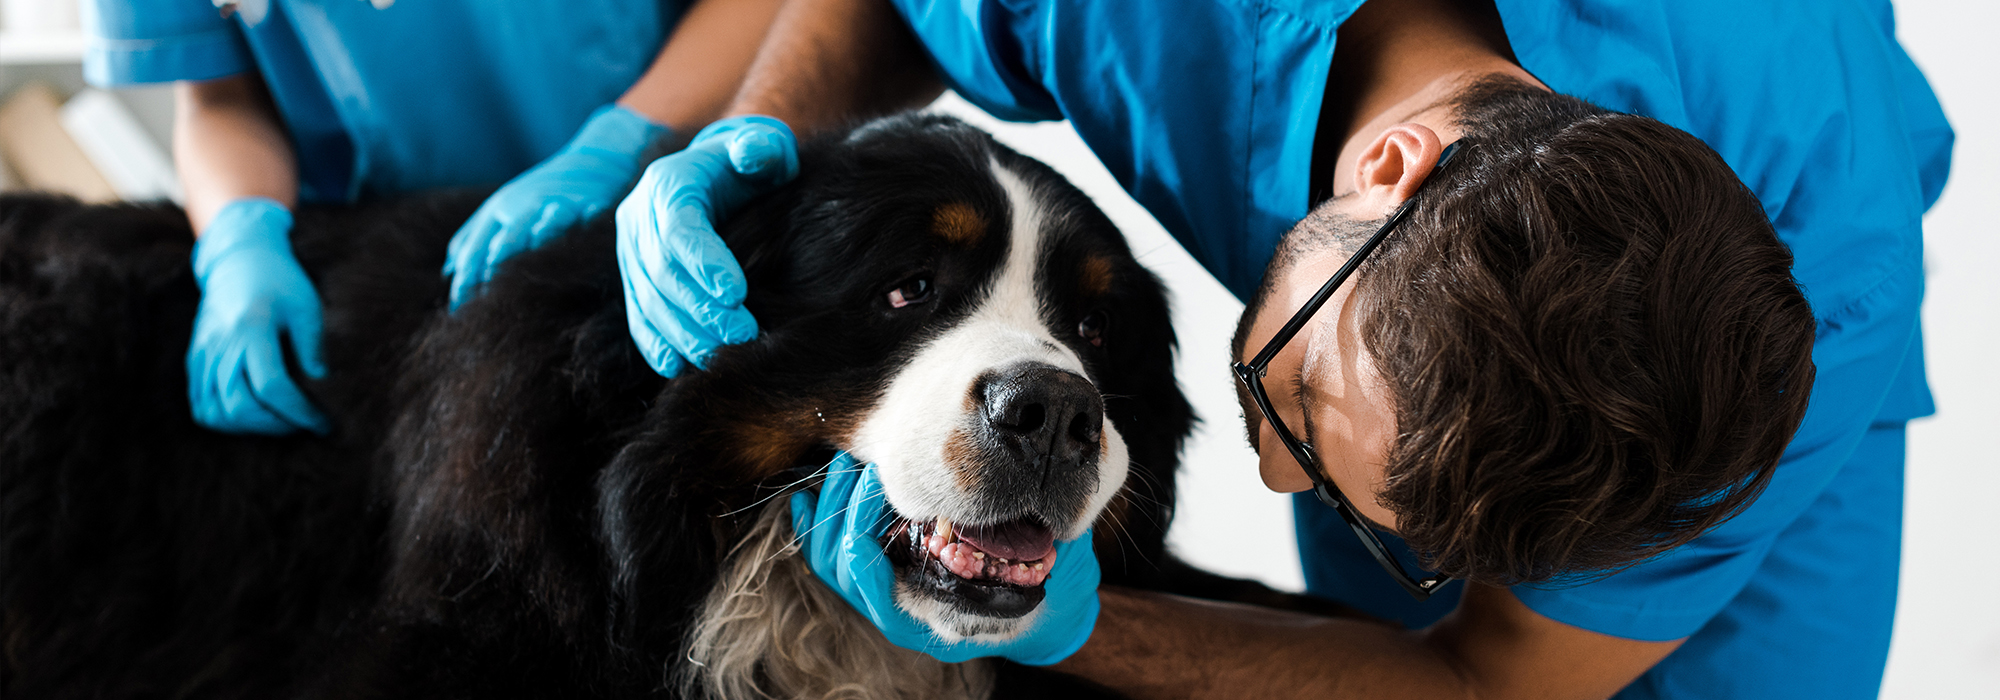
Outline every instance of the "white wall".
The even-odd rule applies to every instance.
[[[1950,183],[1925,221],[1927,288],[1924,316],[1929,376],[1939,414],[1913,423],[1910,431],[1902,584],[1895,635],[1882,697],[1898,699],[1961,697],[2000,698],[2000,597],[1993,594],[2000,574],[2000,466],[2000,366],[1993,358],[2000,347],[2000,205],[2000,49],[1990,32],[2000,24],[2000,6],[1986,0],[1905,0],[1897,2],[1900,40],[1930,80],[1958,134]]]
[[[1991,359],[2000,349],[2000,198],[2000,54],[1990,34],[2000,23],[2000,5],[1984,0],[1903,0],[1898,6],[1903,43],[1929,77],[1959,135],[1951,183],[1926,220],[1928,294],[1924,311],[1930,377],[1940,413],[1911,425],[1903,583],[1890,664],[1882,696],[1896,700],[1953,697],[2000,698],[2000,595],[2000,527],[1990,515],[2000,508],[2000,425],[2000,363]],[[934,106],[993,131],[1001,141],[1060,170],[1100,204],[1126,232],[1141,260],[1164,278],[1174,294],[1180,380],[1204,421],[1184,455],[1179,510],[1169,542],[1185,559],[1219,572],[1258,578],[1283,589],[1303,588],[1287,498],[1264,490],[1245,442],[1228,369],[1227,340],[1243,307],[1189,257],[1114,181],[1065,123],[1011,124],[995,120],[950,94]]]

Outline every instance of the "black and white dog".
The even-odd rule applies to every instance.
[[[300,211],[292,243],[324,299],[328,379],[303,384],[338,425],[330,437],[259,438],[214,434],[191,423],[182,362],[198,297],[187,262],[191,239],[183,213],[167,206],[87,206],[47,196],[0,198],[0,694],[10,699],[166,697],[822,697],[933,697],[1092,692],[1029,668],[993,663],[949,665],[892,646],[807,571],[793,541],[784,494],[837,449],[877,465],[898,520],[886,545],[898,570],[897,602],[945,638],[1007,638],[1035,619],[1049,543],[1094,525],[1106,582],[1238,600],[1274,599],[1262,586],[1204,575],[1174,561],[1163,549],[1178,450],[1193,417],[1172,376],[1173,339],[1164,292],[1101,212],[1056,173],[950,118],[894,116],[806,146],[799,179],[730,220],[723,235],[745,268],[760,337],[718,352],[707,370],[664,381],[647,368],[628,338],[608,219],[510,261],[480,298],[448,316],[440,270],[446,240],[481,199],[469,194]]]

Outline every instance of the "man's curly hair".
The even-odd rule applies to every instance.
[[[1761,493],[1803,417],[1813,377],[1814,318],[1790,271],[1793,262],[1752,193],[1717,154],[1694,136],[1651,119],[1612,111],[1506,79],[1487,79],[1463,89],[1453,98],[1464,150],[1425,187],[1410,217],[1356,275],[1361,337],[1396,402],[1397,431],[1378,502],[1396,513],[1399,533],[1430,568],[1472,581],[1500,585],[1610,573],[1693,539],[1741,511]]]

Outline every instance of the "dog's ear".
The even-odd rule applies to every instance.
[[[395,390],[397,418],[385,446],[392,472],[390,595],[419,606],[441,606],[466,588],[466,572],[481,581],[508,581],[476,572],[504,569],[526,581],[559,582],[592,579],[599,573],[594,553],[559,545],[593,540],[590,524],[573,515],[592,508],[591,484],[618,449],[618,437],[637,424],[665,381],[648,369],[632,344],[625,322],[610,227],[574,232],[531,254],[518,256],[475,302],[437,320],[415,338]]]
[[[748,282],[754,291],[760,283],[783,278],[786,273],[785,246],[793,234],[793,213],[801,199],[801,193],[805,186],[802,178],[758,197],[719,223],[718,231],[744,270]]]
[[[1177,469],[1181,449],[1197,418],[1174,377],[1174,352],[1176,341],[1163,286],[1150,272],[1134,264],[1121,274],[1127,276],[1124,286],[1133,291],[1116,322],[1118,350],[1103,376],[1106,412],[1127,442],[1133,472],[1112,507],[1115,534],[1097,537],[1097,546],[1106,581],[1126,585],[1154,586],[1159,575],[1175,567],[1164,541],[1174,513]]]
[[[718,537],[710,518],[712,507],[698,492],[705,490],[682,475],[680,451],[662,444],[658,431],[629,443],[595,481],[596,503],[594,531],[603,551],[609,589],[608,632],[615,644],[666,654],[678,646],[685,622],[682,613],[698,604],[712,584],[717,568]]]

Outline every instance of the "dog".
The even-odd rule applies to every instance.
[[[1091,697],[1102,691],[1051,673],[993,660],[951,665],[893,646],[808,571],[791,530],[787,498],[839,449],[876,466],[897,520],[883,546],[895,565],[897,604],[945,639],[1006,640],[1036,619],[1050,542],[1093,528],[1105,583],[1264,603],[1288,599],[1257,584],[1204,574],[1165,551],[1178,452],[1194,418],[1172,375],[1173,338],[1166,295],[1107,218],[1057,173],[948,116],[889,116],[802,146],[800,177],[729,218],[721,233],[744,267],[760,335],[669,381],[650,371],[628,337],[611,221],[602,218],[506,263],[479,298],[447,314],[444,243],[484,197],[466,192],[299,211],[291,242],[324,301],[326,378],[300,384],[336,423],[331,435],[270,438],[216,434],[191,422],[183,363],[199,295],[187,263],[192,239],[184,214],[170,205],[86,205],[45,195],[0,198],[0,689],[8,698],[264,697]],[[982,553],[983,564],[939,557],[938,542]]]

